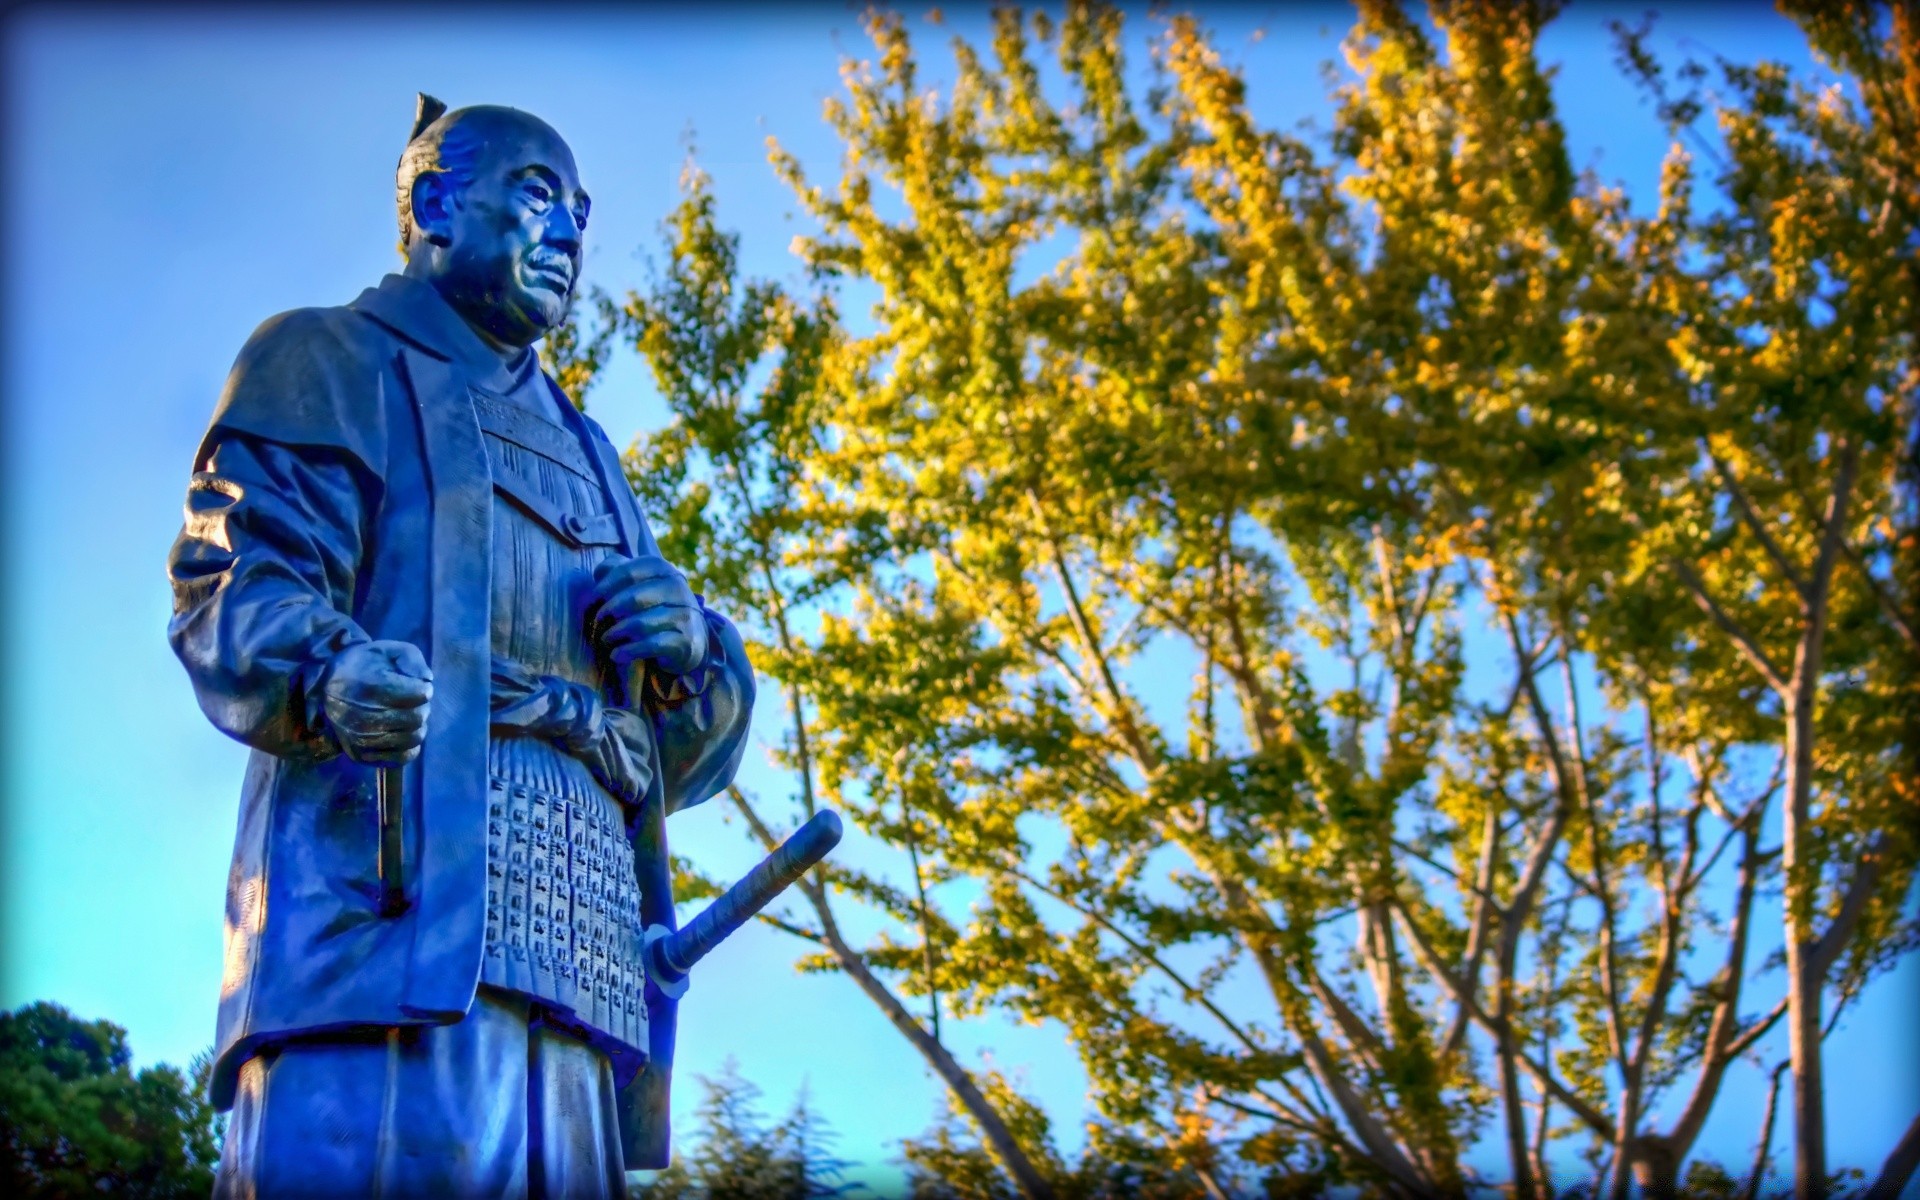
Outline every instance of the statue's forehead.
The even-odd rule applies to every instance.
[[[535,118],[516,113],[513,117],[485,120],[474,131],[482,159],[505,171],[512,172],[538,166],[577,183],[577,166],[569,146],[557,132]]]

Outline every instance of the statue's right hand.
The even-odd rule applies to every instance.
[[[424,740],[432,696],[432,672],[420,650],[404,641],[374,641],[351,646],[337,654],[327,665],[322,690],[324,713],[343,751],[358,762],[395,766],[415,759]]]

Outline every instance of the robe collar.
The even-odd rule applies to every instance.
[[[467,379],[489,390],[507,392],[523,377],[532,354],[531,348],[511,367],[445,300],[430,283],[398,274],[387,274],[378,286],[366,289],[348,306],[365,314],[435,357],[452,363]]]
[[[429,283],[397,274],[388,274],[377,287],[367,289],[347,306],[389,328],[421,354],[452,366],[450,384],[457,380],[503,393],[510,390],[520,371],[539,372],[563,419],[596,463],[602,487],[618,498],[611,507],[621,536],[621,547],[627,555],[658,555],[658,546],[633,505],[618,455],[599,427],[574,408],[528,350],[529,361],[510,371],[492,348],[479,337]],[[483,446],[478,461],[487,462]],[[466,421],[474,420],[469,409]]]

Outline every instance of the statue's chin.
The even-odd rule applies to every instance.
[[[516,346],[529,346],[543,338],[566,317],[566,304],[564,299],[545,289],[522,289],[514,286],[503,299],[490,306],[484,321],[485,328],[497,341]]]
[[[565,320],[568,298],[545,287],[519,289],[517,300],[518,317],[533,331],[533,340],[544,336],[552,329]]]

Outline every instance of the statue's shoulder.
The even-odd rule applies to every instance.
[[[329,447],[343,450],[377,471],[384,454],[384,374],[388,372],[397,338],[377,323],[348,306],[298,308],[274,315],[260,324],[241,349],[228,376],[208,432],[209,441],[221,430],[235,431],[288,445]]]
[[[378,366],[391,352],[394,335],[372,319],[348,306],[296,308],[267,318],[255,330],[240,351],[233,369],[237,372],[270,372],[328,367],[338,369]]]

